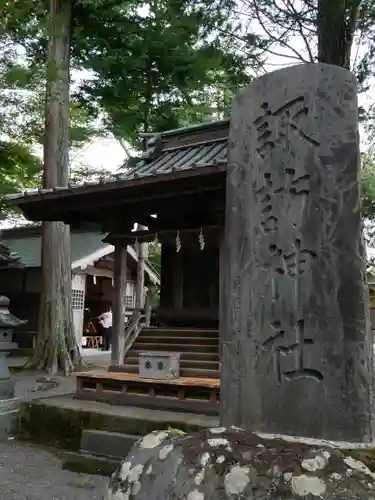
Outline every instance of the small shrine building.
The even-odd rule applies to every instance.
[[[85,398],[152,407],[158,406],[210,413],[218,412],[220,382],[218,325],[219,321],[220,245],[222,240],[225,215],[226,162],[229,127],[229,119],[146,136],[146,148],[141,159],[125,172],[117,175],[115,180],[51,189],[39,189],[13,198],[11,202],[19,207],[28,219],[34,221],[63,221],[74,229],[90,228],[108,234],[105,241],[115,246],[114,256],[113,345],[111,366],[107,375],[81,374],[78,378],[77,396]],[[124,288],[126,281],[126,250],[128,246],[157,240],[161,245],[161,274],[160,305],[157,315],[158,328],[136,328],[134,324],[124,331]],[[139,372],[144,353],[178,353],[179,361],[179,376],[168,380],[140,377]],[[135,223],[144,227],[141,231],[133,231]]]

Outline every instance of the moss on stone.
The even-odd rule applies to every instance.
[[[183,436],[186,435],[186,432],[182,431],[182,430],[171,427],[168,427],[167,430],[171,435],[179,436]]]
[[[349,456],[364,463],[371,471],[375,473],[375,448],[368,448],[364,449],[360,449],[344,450],[343,453],[345,456]]]
[[[85,412],[74,412],[61,408],[32,403],[32,404],[24,403],[21,408],[18,432],[18,438],[28,440],[50,446],[64,448],[70,450],[77,450],[79,449],[82,430],[86,425],[89,419],[89,413]]]
[[[177,436],[169,432],[155,432],[135,444],[130,455],[126,458],[111,477],[107,500],[145,500],[167,499],[181,500],[192,499],[196,500],[241,499],[263,500],[272,498],[293,500],[319,498],[327,500],[341,499],[352,500],[367,500],[374,498],[375,486],[374,474],[353,456],[353,450],[347,453],[351,458],[345,456],[340,449],[330,447],[322,443],[310,444],[303,440],[285,440],[279,437],[264,437],[235,428],[212,428],[190,436]],[[356,450],[369,456],[373,455],[373,450]]]

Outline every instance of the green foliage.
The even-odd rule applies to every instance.
[[[82,84],[76,94],[85,107],[92,110],[93,117],[104,110],[106,127],[116,136],[122,137],[136,144],[140,132],[171,129],[212,117],[219,112],[226,113],[232,96],[233,89],[249,80],[247,57],[241,57],[229,46],[223,47],[213,33],[219,23],[224,23],[225,10],[219,9],[219,3],[212,1],[193,2],[189,0],[120,2],[121,8],[113,2],[103,10],[103,3],[87,2],[77,11],[76,26],[73,39],[73,53],[75,64],[94,72],[95,78]],[[217,102],[212,98],[216,92]]]
[[[375,248],[375,157],[372,151],[362,155],[361,196],[362,194],[362,213],[364,217],[364,235],[366,244],[371,248]],[[368,252],[367,259],[367,271],[373,273],[375,269],[375,258],[370,251]],[[370,275],[367,280],[374,281]]]
[[[160,288],[155,286],[150,286],[149,289],[148,293],[152,294],[151,295],[150,304],[151,310],[154,314],[158,309],[160,304]]]
[[[175,436],[182,437],[186,435],[186,432],[183,431],[179,429],[171,427],[167,427],[169,428],[167,429],[169,433]]]
[[[4,196],[18,192],[22,189],[36,187],[39,185],[42,168],[41,160],[33,153],[28,145],[24,145],[8,141],[0,141],[0,210],[6,214],[9,210],[4,202]]]
[[[148,259],[149,261],[157,271],[158,272],[160,272],[161,264],[161,245],[158,243],[154,242],[150,242],[149,245],[149,254]]]
[[[43,31],[43,23],[39,23],[40,19],[35,17],[38,11],[30,7],[36,3],[27,1],[20,3],[0,2],[4,14],[0,23],[0,121],[3,140],[0,143],[0,200],[4,195],[16,192],[29,187],[36,187],[40,186],[42,164],[38,157],[33,153],[34,149],[41,149],[44,136],[45,76],[45,65],[36,63],[28,54],[28,45],[32,39]],[[78,146],[86,141],[94,132],[94,127],[88,125],[88,114],[76,102],[72,102],[70,107],[71,123],[70,133],[72,146]],[[15,213],[0,201],[0,211],[14,222],[19,222],[19,214]],[[29,38],[24,44],[24,19],[28,19],[27,30]],[[39,13],[43,12],[42,8]]]
[[[226,0],[136,0],[122,1],[82,0],[74,3],[72,39],[72,68],[86,71],[89,77],[75,87],[73,96],[93,118],[101,118],[104,122],[105,128],[117,137],[136,144],[139,132],[151,130],[164,130],[227,114],[234,89],[248,81],[252,70],[257,68],[255,56],[250,49],[243,55],[238,52],[235,44],[226,36],[219,36],[218,28],[226,27],[231,30],[227,20],[233,3]],[[43,68],[45,59],[46,17],[39,1],[39,11],[30,8],[29,1],[23,6],[17,2],[14,12],[6,1],[7,23],[5,31],[9,39],[23,45],[30,67]]]
[[[71,170],[70,175],[70,181],[73,185],[74,183],[91,182],[98,182],[102,179],[103,180],[109,180],[114,177],[112,173],[108,170],[102,169],[97,169],[83,165],[75,168]]]
[[[365,218],[370,221],[375,221],[375,157],[370,153],[362,156],[362,174],[361,178],[362,200],[362,212]]]

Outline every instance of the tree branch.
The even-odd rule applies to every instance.
[[[278,43],[286,48],[295,54],[296,58],[306,63],[310,62],[304,58],[301,54],[288,43],[280,37],[278,38],[273,35],[265,25],[261,15],[266,15],[264,16],[268,18],[267,14],[264,14],[257,4],[257,0],[254,0],[253,3],[254,12],[258,22],[266,34],[274,43]],[[290,28],[287,29],[286,32],[290,30]]]
[[[133,156],[130,151],[126,143],[122,137],[114,131],[113,130],[111,131],[113,136],[119,143],[123,149],[128,159],[131,159]]]
[[[311,48],[307,38],[304,32],[304,29],[302,23],[300,19],[300,15],[295,8],[292,0],[282,0],[287,9],[290,9],[294,16],[297,24],[299,33],[303,40],[311,62],[315,62],[315,57],[313,56]]]

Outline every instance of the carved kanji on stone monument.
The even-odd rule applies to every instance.
[[[342,68],[319,64],[292,67],[268,74],[256,80],[236,97],[232,111],[228,158],[225,234],[221,258],[223,278],[220,303],[220,334],[222,349],[221,395],[222,423],[264,432],[306,435],[341,440],[369,440],[373,439],[372,418],[372,338],[368,318],[366,289],[364,283],[364,260],[358,179],[359,158],[356,83],[355,76]]]
[[[308,115],[308,108],[303,97],[298,97],[289,101],[272,112],[267,102],[262,104],[263,114],[253,122],[256,130],[259,171],[265,169],[262,186],[254,185],[255,193],[259,203],[260,223],[263,234],[260,238],[267,239],[272,238],[272,243],[268,244],[268,257],[258,256],[258,263],[269,270],[265,281],[269,281],[272,292],[272,307],[269,321],[271,331],[262,344],[265,350],[272,353],[274,359],[275,379],[280,383],[302,377],[310,377],[319,382],[324,378],[320,369],[305,366],[304,358],[305,350],[314,343],[313,338],[304,338],[304,321],[299,302],[299,291],[303,283],[302,274],[309,269],[316,255],[315,251],[302,245],[297,221],[287,217],[287,208],[292,204],[298,204],[297,211],[302,211],[309,195],[311,175],[294,162],[293,151],[296,141],[304,141],[308,147],[319,146],[320,142],[309,134],[305,132],[298,122],[299,117]],[[276,325],[281,325],[281,320],[278,316],[277,302],[280,298],[279,291],[286,286],[285,280],[293,280],[294,293],[289,296],[290,317],[283,326],[273,330]],[[277,154],[278,150],[283,154],[291,155],[287,164],[275,162],[273,171],[267,171],[267,162],[272,161],[272,154]],[[279,236],[278,231],[286,227],[290,238],[286,248]],[[261,241],[259,246],[265,248]]]
[[[301,138],[312,145],[318,145],[321,143],[303,130],[298,123],[298,118],[309,113],[309,109],[304,96],[300,96],[288,101],[274,111],[271,111],[268,102],[262,102],[261,107],[264,113],[253,121],[257,131],[257,139],[259,143],[257,151],[261,157],[265,157],[267,149],[279,146],[294,133]]]

